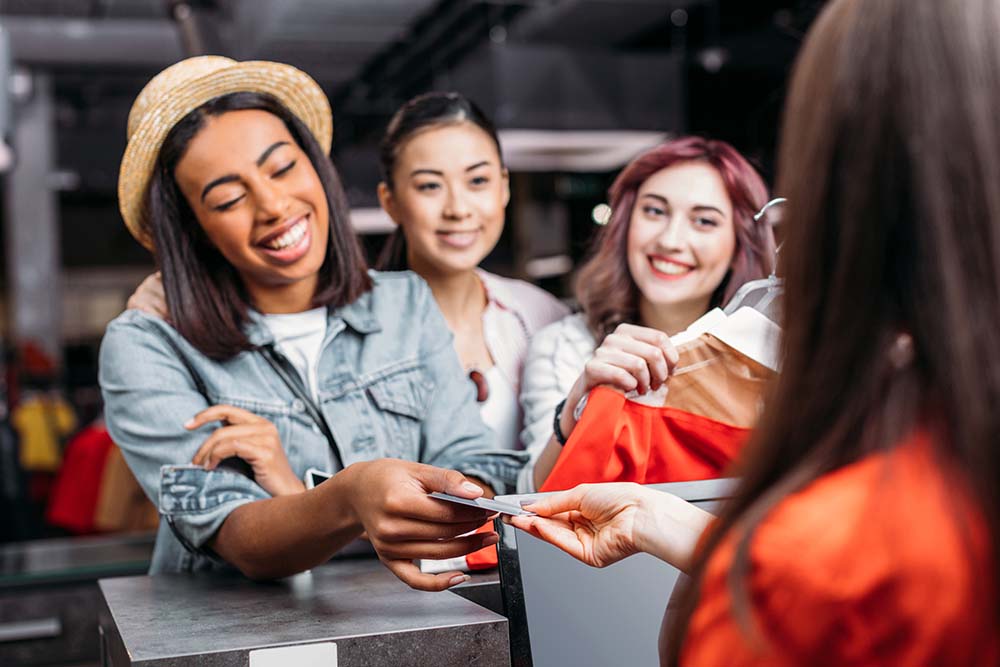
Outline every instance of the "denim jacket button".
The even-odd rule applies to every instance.
[[[305,405],[303,401],[299,399],[294,399],[291,405],[292,410],[297,413],[305,412]]]

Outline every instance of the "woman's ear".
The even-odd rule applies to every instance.
[[[381,207],[397,226],[399,225],[399,217],[396,208],[396,203],[391,189],[385,181],[380,181],[377,187],[377,194]]]

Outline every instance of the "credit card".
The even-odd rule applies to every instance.
[[[507,514],[515,516],[535,516],[535,513],[527,511],[515,505],[484,498],[469,499],[438,492],[433,492],[428,495],[434,498],[468,506],[475,507],[492,512]]]

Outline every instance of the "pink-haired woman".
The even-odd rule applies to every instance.
[[[657,389],[666,379],[677,357],[668,337],[686,329],[709,310],[725,303],[744,282],[769,275],[774,259],[774,237],[770,224],[753,216],[768,200],[767,186],[752,165],[728,143],[690,135],[666,142],[646,151],[626,166],[609,190],[612,217],[596,240],[594,253],[580,271],[575,292],[583,310],[546,327],[535,335],[526,364],[521,399],[526,424],[521,439],[532,456],[519,478],[518,492],[534,492],[545,481],[576,422],[575,407],[591,389],[602,384],[642,393]]]

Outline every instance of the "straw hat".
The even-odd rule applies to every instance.
[[[167,68],[150,80],[137,97],[129,113],[127,130],[128,142],[119,172],[118,193],[119,207],[127,227],[136,239],[149,250],[154,246],[143,208],[145,194],[162,145],[170,130],[190,112],[214,98],[237,92],[257,92],[271,95],[283,104],[309,128],[324,152],[329,153],[332,139],[332,116],[329,102],[319,85],[305,73],[289,65],[265,61],[240,62],[220,56],[200,56],[183,60]]]

